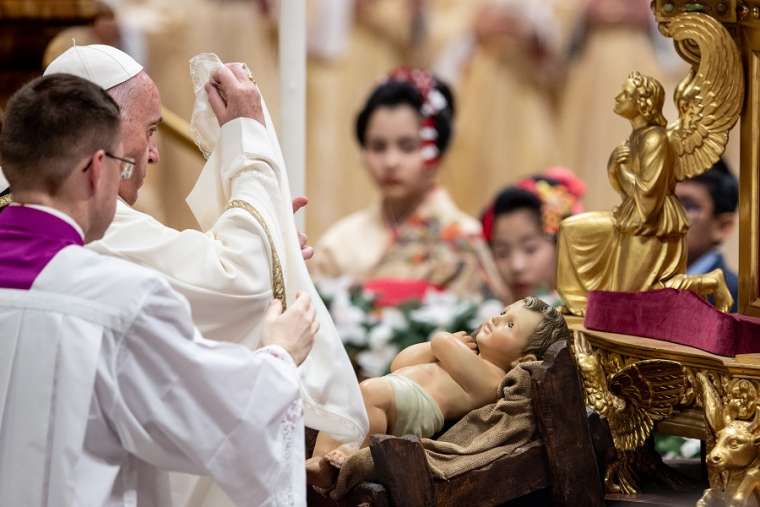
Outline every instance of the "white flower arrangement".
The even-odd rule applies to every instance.
[[[317,287],[331,314],[339,335],[362,377],[380,376],[387,373],[391,362],[399,351],[414,344],[426,341],[437,331],[442,330],[451,332],[460,331],[473,332],[483,321],[504,310],[501,302],[491,299],[480,302],[463,299],[449,292],[427,291],[421,301],[411,300],[395,307],[378,307],[375,303],[375,296],[356,285],[348,278],[319,280]]]

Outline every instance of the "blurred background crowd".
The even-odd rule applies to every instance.
[[[554,288],[556,236],[560,220],[582,210],[611,209],[619,200],[606,178],[610,151],[630,135],[630,123],[612,113],[614,100],[628,74],[635,70],[660,80],[669,95],[688,70],[669,41],[659,34],[648,0],[307,0],[307,128],[306,193],[312,202],[307,209],[306,230],[318,253],[310,265],[348,342],[365,351],[396,343],[381,354],[390,357],[400,346],[417,339],[413,326],[456,327],[478,319],[478,308],[434,295],[438,311],[417,306],[398,313],[405,301],[425,299],[431,287],[465,299],[507,302],[532,294],[559,305]],[[189,120],[194,98],[187,62],[197,52],[212,51],[226,61],[247,62],[275,118],[279,122],[278,0],[104,0],[94,25],[65,30],[50,44],[45,64],[72,44],[105,43],[120,47],[144,65],[159,87],[165,109]],[[678,193],[690,219],[689,252],[690,272],[721,267],[734,271],[737,263],[736,212],[739,132],[733,134],[723,161],[703,179],[679,185]],[[162,133],[157,140],[160,151],[136,206],[176,229],[198,227],[184,202],[204,162],[191,144]],[[351,289],[357,283],[380,298],[369,303]],[[677,117],[671,100],[666,100],[665,117]],[[376,312],[377,305],[391,310],[387,319]],[[366,364],[385,364],[375,355]]]
[[[605,209],[617,202],[604,176],[609,153],[629,132],[629,125],[612,114],[613,100],[629,71],[636,70],[660,79],[669,93],[684,74],[684,64],[658,32],[646,0],[305,0],[308,8],[308,120],[307,193],[315,204],[308,211],[307,227],[311,237],[317,240],[332,223],[372,201],[378,193],[363,169],[353,121],[372,88],[393,68],[404,64],[429,70],[450,86],[456,99],[455,132],[439,178],[462,210],[477,215],[501,187],[555,165],[571,168],[588,186],[583,201],[586,209]],[[188,120],[194,102],[186,61],[200,51],[213,51],[227,61],[245,61],[250,65],[274,115],[278,118],[277,0],[107,0],[95,28],[77,28],[58,37],[59,48],[51,48],[52,55],[69,46],[73,37],[81,44],[97,42],[116,44],[144,64],[161,89],[163,105]],[[172,226],[193,227],[193,219],[182,203],[200,168],[194,153],[183,153],[165,138],[160,163],[142,197],[141,205]],[[739,167],[736,135],[728,152],[729,167]],[[674,118],[673,104],[666,100],[666,117]]]
[[[613,113],[614,101],[629,73],[635,70],[660,80],[669,95],[687,72],[686,65],[658,30],[647,0],[304,0],[307,8],[306,194],[310,199],[304,227],[317,253],[308,265],[361,377],[382,375],[399,350],[428,338],[435,330],[468,331],[516,299],[534,295],[553,305],[562,304],[555,290],[557,236],[562,219],[584,211],[610,209],[620,201],[607,179],[609,153],[630,135],[631,124]],[[143,65],[160,89],[165,123],[156,139],[146,182],[135,206],[175,229],[198,227],[185,201],[205,161],[186,132],[195,99],[187,62],[199,52],[214,52],[227,62],[247,62],[276,122],[280,122],[279,0],[100,0],[94,24],[65,29],[48,45],[43,66],[73,44],[109,44],[123,49]],[[739,134],[736,126],[723,159],[708,173],[677,185],[676,192],[689,218],[688,273],[699,274],[721,267],[736,299]],[[699,449],[696,443],[670,437],[656,442],[663,455],[694,455]],[[673,103],[666,99],[665,115],[669,121],[677,118]]]

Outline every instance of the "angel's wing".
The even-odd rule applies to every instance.
[[[585,337],[582,333],[575,333],[573,347],[576,362],[579,368],[583,385],[586,400],[586,404],[592,408],[601,415],[606,417],[608,412],[612,405],[612,402],[604,371],[597,357],[593,352],[590,345]]]
[[[697,13],[686,13],[676,17],[662,27],[664,33],[674,39],[678,52],[692,64],[692,69],[675,90],[674,99],[680,118],[668,127],[668,137],[675,154],[675,178],[680,181],[701,174],[712,166],[724,152],[728,139],[728,134],[740,115],[744,94],[744,82],[739,50],[727,30],[717,21],[708,15]]]
[[[676,362],[665,360],[643,360],[627,366],[614,375],[609,383],[609,389],[612,395],[622,401],[608,416],[616,448],[620,450],[630,450],[638,448],[643,444],[653,428],[655,422],[668,417],[683,395],[685,388],[685,378],[682,366]]]

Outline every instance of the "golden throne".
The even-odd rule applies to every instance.
[[[654,0],[651,5],[662,33],[674,39],[677,51],[692,67],[674,93],[679,119],[668,125],[661,113],[664,89],[655,80],[633,72],[615,102],[615,112],[633,124],[630,139],[613,150],[607,170],[611,185],[621,196],[621,204],[611,212],[596,212],[574,217],[562,224],[559,243],[558,289],[567,303],[568,320],[575,333],[574,353],[583,378],[587,404],[608,420],[618,458],[607,467],[606,491],[626,495],[640,494],[638,468],[652,430],[707,441],[706,462],[710,486],[697,505],[760,506],[760,420],[758,398],[760,391],[760,354],[722,356],[679,343],[589,329],[583,324],[591,291],[636,292],[667,288],[690,290],[702,296],[711,295],[719,308],[725,310],[731,303],[720,271],[697,277],[685,276],[684,234],[688,225],[673,192],[675,182],[706,171],[724,151],[729,130],[738,119],[741,124],[740,225],[740,271],[739,314],[760,317],[760,233],[760,172],[760,0]]]

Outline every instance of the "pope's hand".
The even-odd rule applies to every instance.
[[[294,301],[284,313],[282,309],[282,305],[279,300],[275,300],[266,313],[262,333],[261,346],[278,345],[282,347],[290,354],[297,365],[301,364],[307,357],[313,345],[315,337],[319,329],[319,324],[316,320],[316,313],[310,297],[306,293],[298,292]]]
[[[302,257],[306,260],[311,259],[314,255],[314,250],[308,243],[308,239],[307,235],[299,231],[298,234]],[[292,204],[293,212],[294,214],[309,203],[308,198],[304,196],[298,196],[293,199]]]
[[[220,124],[223,125],[234,119],[241,118],[252,118],[265,125],[261,96],[256,85],[253,81],[243,64],[234,63],[225,65],[213,73],[210,80],[204,87],[209,99],[209,103]]]

